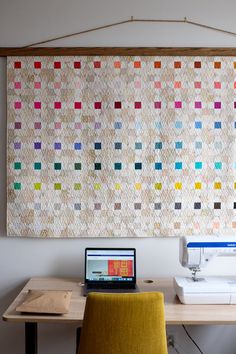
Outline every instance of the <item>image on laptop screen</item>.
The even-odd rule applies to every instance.
[[[126,282],[134,282],[136,277],[135,272],[135,249],[86,249],[86,255],[85,259],[86,263],[86,282],[107,282],[105,281],[113,282],[117,282],[121,281]]]

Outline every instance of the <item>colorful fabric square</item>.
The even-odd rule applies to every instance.
[[[234,57],[176,57],[86,56],[62,57],[7,57],[8,85],[8,128],[7,228],[9,236],[64,237],[149,237],[189,235],[236,235],[236,221],[235,217],[236,203],[236,162],[233,143],[236,137],[236,120],[233,113],[236,109],[235,91],[236,87],[235,75],[236,63]]]

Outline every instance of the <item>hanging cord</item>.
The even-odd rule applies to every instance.
[[[203,354],[202,350],[200,348],[196,342],[191,336],[187,330],[185,326],[186,325],[182,325],[183,328],[187,335],[190,339],[192,342],[196,347],[201,354]]]
[[[92,28],[78,32],[73,33],[57,37],[55,37],[45,40],[38,42],[33,43],[22,47],[22,49],[33,47],[33,46],[45,44],[50,42],[67,38],[92,32],[121,25],[129,23],[139,22],[146,23],[174,23],[187,24],[199,27],[216,31],[226,34],[236,36],[236,32],[233,32],[229,31],[219,28],[203,24],[194,21],[188,20],[186,16],[185,18],[181,20],[171,19],[135,19],[132,15],[130,19],[105,25]]]

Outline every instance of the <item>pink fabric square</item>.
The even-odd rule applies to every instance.
[[[94,108],[97,109],[101,109],[101,102],[95,102],[94,104]]]
[[[181,82],[180,81],[176,81],[174,84],[174,88],[181,88]]]
[[[175,108],[178,108],[176,109],[181,108],[182,108],[182,102],[180,101],[175,101]]]
[[[221,82],[214,82],[214,88],[217,89],[221,89]]]
[[[56,89],[60,89],[61,87],[61,82],[55,82],[54,85],[55,90]]]
[[[80,82],[76,82],[76,86],[75,84],[76,88],[81,88],[81,83]]]
[[[41,129],[41,122],[35,122],[34,124],[34,128],[37,129]]]
[[[202,105],[201,101],[196,101],[195,104],[195,108],[197,109],[201,109],[202,107]]]
[[[141,81],[135,81],[134,85],[136,89],[137,87],[137,89],[141,88]]]
[[[81,109],[82,107],[82,103],[80,102],[74,102],[74,109]]]
[[[22,106],[21,102],[18,101],[14,103],[14,108],[17,109],[21,109],[22,107]]]
[[[141,109],[142,107],[142,103],[140,102],[135,102],[134,107],[136,109]]]
[[[36,89],[40,89],[41,87],[41,82],[35,82],[34,85],[35,90]]]
[[[55,122],[54,125],[55,129],[61,129],[61,122]]]
[[[34,108],[37,109],[41,109],[41,102],[34,102]]]
[[[75,129],[81,129],[82,126],[80,122],[76,122],[75,125]]]
[[[159,81],[155,81],[154,86],[155,88],[160,89],[161,87],[161,82]]]
[[[155,109],[161,109],[161,101],[156,101],[158,102],[154,102],[154,105]]]
[[[54,108],[57,109],[61,109],[61,102],[54,102]]]
[[[194,83],[194,87],[200,89],[201,89],[201,82],[197,81],[195,82]]]
[[[14,84],[14,88],[17,89],[21,89],[21,82],[15,82]]]

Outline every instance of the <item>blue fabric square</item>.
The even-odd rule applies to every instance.
[[[135,125],[135,129],[140,130],[142,129],[142,123],[140,122],[136,122]]]
[[[160,130],[161,128],[162,130],[162,123],[158,121],[156,122],[155,123],[155,128]]]
[[[200,121],[195,121],[195,128],[198,129],[202,129],[202,122]]]
[[[182,149],[183,145],[182,141],[176,141],[175,144],[175,148],[178,149]]]
[[[195,169],[197,170],[198,169],[202,169],[202,162],[195,162]]]
[[[114,163],[114,169],[117,170],[121,170],[122,168],[122,163]]]
[[[183,126],[182,121],[176,121],[175,124],[175,128],[178,129],[182,129]]]
[[[96,142],[95,144],[94,142],[94,147],[96,150],[100,150],[101,148],[101,143],[100,142]]]
[[[116,130],[117,129],[121,129],[122,127],[122,122],[115,122],[114,126]]]
[[[155,170],[162,170],[162,163],[160,162],[156,162],[155,165]]]
[[[142,163],[138,162],[140,163],[135,163],[135,170],[141,170],[142,168]]]
[[[234,127],[236,130],[236,122],[234,122]]]
[[[175,170],[182,170],[182,162],[175,162]]]
[[[220,121],[216,121],[215,123],[214,121],[214,128],[217,129],[221,129],[221,122]]]
[[[141,150],[142,148],[142,143],[140,142],[135,142],[135,149],[137,150]]]
[[[214,163],[215,169],[220,170],[222,169],[222,162],[216,162]]]
[[[155,149],[162,149],[162,142],[156,142],[155,145]]]
[[[82,146],[80,142],[78,142],[74,144],[74,149],[77,150],[81,150]]]
[[[202,142],[200,141],[196,141],[195,144],[195,148],[198,149],[202,149]]]
[[[114,146],[115,144],[115,149],[118,150],[122,149],[122,143],[120,142],[115,142]]]
[[[34,145],[34,149],[41,149],[41,142],[35,142]]]

